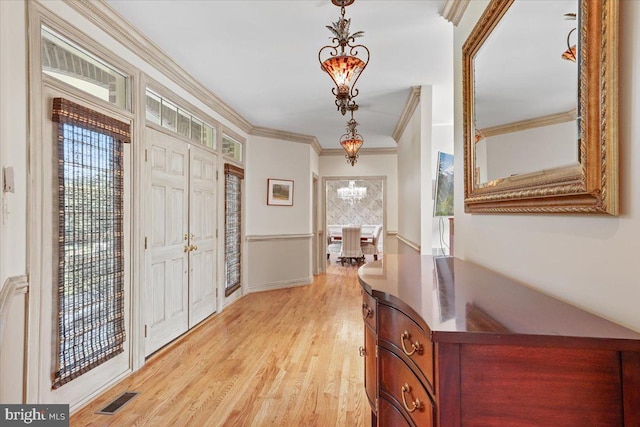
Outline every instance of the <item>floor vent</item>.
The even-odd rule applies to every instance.
[[[123,407],[139,394],[138,392],[125,392],[122,394],[106,406],[100,410],[95,413],[100,414],[112,415]]]

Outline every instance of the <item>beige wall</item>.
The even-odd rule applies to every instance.
[[[621,213],[619,217],[606,217],[567,215],[470,215],[463,212],[463,180],[457,178],[455,190],[455,256],[484,265],[552,295],[634,329],[640,331],[640,320],[638,304],[640,297],[640,170],[640,98],[640,53],[638,49],[640,37],[640,1],[620,1],[620,125],[619,129],[620,159],[620,185]],[[477,0],[470,3],[460,24],[454,31],[455,109],[455,129],[456,177],[463,177],[463,159],[461,46],[489,2]]]

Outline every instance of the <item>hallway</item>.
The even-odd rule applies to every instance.
[[[363,325],[359,309],[361,302],[356,266],[345,267],[331,265],[326,274],[316,276],[312,285],[250,294],[228,307],[151,357],[144,367],[93,401],[71,418],[71,426],[320,426],[365,426],[370,424],[370,412],[363,385],[363,360],[358,354],[358,347],[363,345]],[[94,413],[125,391],[136,391],[141,393],[114,415],[99,415]]]

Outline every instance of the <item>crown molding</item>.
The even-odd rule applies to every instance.
[[[392,134],[392,137],[397,143],[402,135],[409,121],[413,115],[416,109],[419,104],[420,98],[420,86],[413,86],[408,98],[394,131]]]
[[[358,154],[377,155],[382,155],[397,154],[397,148],[393,147],[388,148],[364,148],[359,150]],[[319,156],[343,156],[347,153],[342,149],[322,149]]]
[[[319,154],[321,153],[322,149],[316,137],[308,135],[291,132],[263,127],[258,126],[254,126],[249,133],[251,135],[283,140],[293,142],[310,144],[315,151]]]
[[[477,130],[483,137],[487,137],[509,133],[517,132],[535,128],[545,127],[577,120],[577,109],[573,109],[568,111],[520,121]]]
[[[103,1],[85,0],[65,0],[65,3],[141,58],[153,66],[185,89],[224,118],[245,132],[249,134],[253,127],[250,122],[226,104],[212,92],[192,77],[170,57],[137,29],[129,23],[111,7]]]
[[[440,15],[455,26],[458,25],[470,1],[471,0],[444,0],[440,11]]]

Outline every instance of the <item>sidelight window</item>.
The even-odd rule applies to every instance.
[[[241,286],[241,232],[242,234],[241,221],[242,181],[244,177],[244,173],[243,169],[229,164],[225,164],[225,296],[228,296]]]
[[[123,143],[130,143],[130,125],[62,98],[54,98],[52,120],[57,123],[57,197],[53,198],[56,203],[57,255],[54,268],[57,272],[57,325],[53,335],[57,337],[57,354],[53,388],[58,388],[122,352],[125,339],[124,266],[124,179]]]

